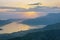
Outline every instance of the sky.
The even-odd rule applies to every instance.
[[[25,8],[28,9],[26,8],[36,7],[32,5],[27,5],[33,3],[37,3],[38,2],[42,4],[43,5],[38,5],[41,6],[45,6],[54,7],[55,6],[60,7],[60,0],[0,0],[0,6],[4,6],[13,7]]]
[[[47,16],[49,13],[60,13],[60,0],[0,0],[0,20],[8,20],[8,19],[24,19],[22,20],[23,21],[23,20],[27,20],[27,19],[34,19],[39,17]],[[37,28],[37,26],[30,26],[30,25],[22,24],[21,22],[19,25],[17,22],[13,22],[7,25],[4,25],[2,28],[4,29],[2,31],[0,31],[0,33],[13,33],[14,32],[20,31],[23,30],[24,31],[24,30],[30,30],[31,29],[31,27],[33,28]],[[41,5],[29,5],[29,4],[34,4],[34,3],[41,3]],[[37,25],[40,26],[40,28],[43,28],[45,25],[42,25],[42,27],[41,27],[41,25]],[[4,7],[7,7],[7,8],[4,8]],[[21,29],[22,27],[23,29]],[[39,20],[37,19],[37,20]],[[3,8],[2,7],[3,7]],[[19,8],[19,9],[18,8]],[[38,27],[39,28],[39,27]]]

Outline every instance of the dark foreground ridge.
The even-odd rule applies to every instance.
[[[50,27],[50,29],[49,30],[39,31],[38,32],[32,32],[32,33],[30,33],[22,37],[16,37],[16,38],[12,38],[7,40],[60,40],[60,23],[54,24],[53,25],[49,25],[47,27]],[[51,29],[51,27],[53,28],[53,27],[57,27],[55,29]],[[48,28],[47,28],[48,29]],[[57,28],[57,29],[56,29]],[[59,29],[58,29],[59,28]]]

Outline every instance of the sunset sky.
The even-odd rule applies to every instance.
[[[42,4],[42,5],[39,6],[45,6],[54,7],[55,6],[60,7],[60,0],[0,0],[0,6],[4,6],[13,7],[26,8],[30,8],[35,6],[31,5],[27,5],[33,3],[37,3],[38,2]]]
[[[60,0],[0,0],[0,20],[4,20],[7,21],[8,19],[22,19],[22,20],[20,20],[20,22],[24,21],[24,20],[33,19],[35,20],[35,19],[38,20],[38,19],[35,18],[38,18],[41,17],[42,19],[45,19],[43,17],[47,17],[47,16],[52,17],[50,16],[51,14],[50,13],[57,13],[57,14],[60,13]],[[33,28],[39,28],[38,26],[40,26],[40,25],[37,25],[37,27],[36,26],[26,25],[26,24],[20,23],[19,25],[18,22],[12,22],[13,23],[7,24],[1,27],[2,28],[4,29],[2,31],[0,31],[0,33],[13,33],[13,32],[21,31],[21,28],[24,28],[22,29],[24,31],[24,30],[30,30],[31,29],[31,27]],[[40,3],[41,5],[29,5],[29,4]],[[47,25],[43,25],[43,27],[39,27],[42,28]],[[58,19],[56,18],[56,20]],[[53,18],[52,19],[54,20]],[[46,21],[46,20],[43,20]],[[47,20],[50,21],[50,20]],[[41,22],[41,23],[43,23]],[[53,15],[53,14],[52,14]],[[49,18],[48,18],[49,19]],[[33,22],[33,21],[32,21]]]

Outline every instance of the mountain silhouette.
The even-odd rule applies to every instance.
[[[23,37],[18,37],[10,39],[8,40],[60,40],[60,30],[48,30],[46,31],[41,31],[33,33],[30,33],[26,35]]]
[[[12,22],[13,21],[7,20],[0,20],[0,27],[1,27],[8,24]]]
[[[9,19],[7,20],[0,20],[0,27],[4,26],[5,25],[9,24],[13,22],[20,21],[22,19]]]
[[[60,40],[60,29],[59,28],[60,28],[60,23],[56,23],[56,24],[49,25],[47,27],[44,28],[49,29],[49,26],[51,30],[43,30],[43,31],[32,32],[32,33],[29,33],[26,35],[22,37],[16,37],[16,38],[8,39],[8,40]],[[52,28],[56,27],[55,29]],[[48,27],[48,28],[47,27]]]
[[[58,17],[60,17],[60,13],[50,13],[46,16],[40,17],[33,19],[29,19],[25,20],[22,22],[23,24],[32,25],[48,25],[58,23],[60,22],[60,18]]]
[[[59,30],[60,28],[60,23],[56,23],[56,24],[49,25],[43,28],[43,29],[50,30]]]

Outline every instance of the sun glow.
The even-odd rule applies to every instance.
[[[38,17],[38,13],[34,12],[25,12],[24,15],[24,17],[30,18],[34,18]]]

